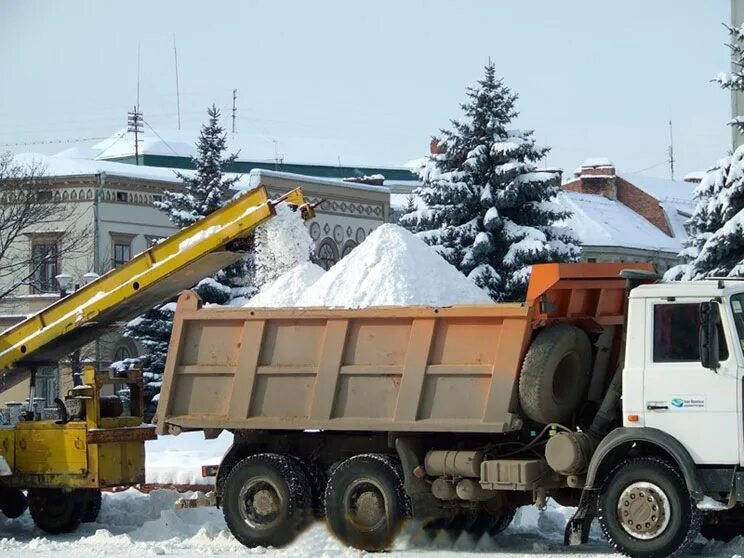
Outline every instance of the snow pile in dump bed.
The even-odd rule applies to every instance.
[[[321,306],[355,308],[372,306],[409,305],[446,306],[461,304],[482,304],[492,302],[489,296],[455,268],[448,263],[427,244],[403,228],[390,224],[385,224],[373,231],[366,240],[323,275],[297,302],[296,306]]]
[[[222,432],[218,438],[206,441],[202,432],[188,432],[175,436],[160,436],[155,440],[145,442],[146,460],[146,482],[154,484],[178,484],[183,485],[212,484],[214,479],[201,477],[201,466],[206,465],[215,465],[219,464],[224,454],[232,443],[233,435],[228,432]]]
[[[250,307],[281,307],[294,306],[307,289],[320,279],[325,272],[321,267],[311,262],[304,262],[283,273],[274,281],[265,285],[256,296],[251,299],[243,306]]]

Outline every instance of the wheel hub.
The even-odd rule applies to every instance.
[[[273,491],[264,489],[266,490],[261,490],[256,493],[253,498],[253,506],[257,513],[262,516],[269,516],[278,512],[279,508],[279,503],[278,499]]]
[[[252,482],[248,482],[242,487],[239,500],[239,511],[243,519],[247,524],[256,529],[260,529],[267,528],[277,520],[281,514],[282,506],[282,500],[278,492],[274,486],[265,480],[256,479]]]
[[[645,482],[637,482],[626,487],[619,497],[617,508],[617,518],[619,523],[628,534],[636,539],[647,540],[660,536],[666,529],[670,520],[670,508],[669,501],[663,490],[653,483]]]
[[[355,505],[357,520],[366,526],[372,526],[379,522],[384,515],[384,505],[379,494],[372,491],[361,492],[356,500]]]
[[[386,515],[385,499],[379,488],[371,482],[365,481],[360,481],[353,484],[347,492],[347,508],[350,513],[350,519],[356,524],[358,528],[365,530],[372,530],[385,521]]]

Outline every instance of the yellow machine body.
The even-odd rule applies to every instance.
[[[20,421],[16,425],[0,428],[0,453],[12,471],[12,475],[0,478],[2,486],[20,488],[98,488],[145,483],[145,440],[156,439],[154,427],[143,423],[142,377],[138,370],[114,377],[89,367],[84,370],[84,386],[72,390],[71,398],[79,400],[85,408],[85,418],[65,422],[48,420]],[[131,395],[131,415],[112,418],[101,417],[101,394],[104,386],[112,383],[128,385]]]

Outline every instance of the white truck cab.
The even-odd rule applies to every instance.
[[[744,281],[728,280],[708,280],[695,282],[663,283],[639,286],[631,292],[629,301],[622,402],[624,426],[628,428],[655,428],[673,436],[683,445],[697,465],[736,465],[744,463],[744,452],[742,418],[742,393],[744,370],[742,343],[744,339]],[[717,306],[719,317],[717,329],[718,347],[717,366],[704,365],[700,352],[701,304],[711,302]]]

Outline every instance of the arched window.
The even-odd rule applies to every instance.
[[[124,360],[132,357],[131,352],[128,347],[124,346],[119,346],[115,351],[113,361],[115,362]]]
[[[330,238],[327,237],[321,241],[317,251],[317,258],[320,266],[327,270],[331,268],[339,259],[339,255],[337,247],[334,241]]]
[[[352,240],[348,240],[343,246],[341,253],[341,258],[345,257],[357,246],[356,242]]]

